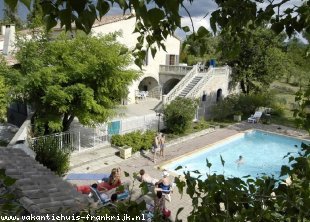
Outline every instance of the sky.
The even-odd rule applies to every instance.
[[[185,6],[190,13],[192,18],[195,30],[197,30],[200,26],[204,26],[211,31],[209,21],[210,15],[213,11],[217,9],[218,7],[214,0],[194,0],[191,5],[188,0],[185,2]],[[185,10],[181,8],[180,13],[182,17],[182,26],[187,26],[191,28],[192,27],[190,19]],[[304,1],[302,0],[291,0],[281,8],[282,12],[286,8],[290,6],[295,5],[300,6]],[[21,18],[25,20],[27,15],[28,11],[22,4],[18,11]],[[116,8],[112,8],[108,14],[121,14],[122,12]],[[177,30],[176,35],[184,39],[186,35],[182,30]],[[3,16],[3,5],[4,0],[0,0],[0,18],[4,17]],[[267,3],[263,3],[259,5],[263,8],[267,6]],[[282,0],[275,0],[274,3],[281,1]]]

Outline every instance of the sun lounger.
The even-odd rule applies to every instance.
[[[255,115],[250,115],[252,116],[248,118],[248,122],[251,123],[255,123],[259,122],[260,119],[262,115],[262,112],[258,111],[253,114]]]
[[[68,174],[65,178],[67,180],[101,180],[105,178],[109,178],[110,174],[100,173],[70,173],[72,174]]]
[[[111,198],[108,194],[102,193],[99,192],[96,188],[90,187],[91,196],[95,202],[101,201],[100,202],[104,205],[112,204],[111,203]],[[129,192],[126,188],[123,192],[117,193],[116,191],[117,196],[117,200],[124,200],[128,198],[129,196]]]

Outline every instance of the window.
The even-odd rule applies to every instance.
[[[174,54],[169,54],[167,55],[166,56],[166,65],[178,65],[179,63],[179,56]]]
[[[170,55],[169,58],[169,65],[177,65],[175,64],[176,62],[176,56],[174,55]]]

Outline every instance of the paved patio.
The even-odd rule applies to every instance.
[[[277,133],[279,133],[306,139],[310,139],[309,135],[305,131],[301,131],[286,127],[275,125],[251,124],[245,122],[241,122],[230,126],[226,128],[218,129],[216,131],[197,137],[192,138],[182,142],[167,147],[165,153],[165,158],[159,160],[157,164],[155,164],[151,161],[153,156],[149,153],[144,156],[137,155],[128,159],[116,164],[112,164],[102,163],[102,167],[100,169],[93,171],[86,171],[89,172],[106,173],[110,172],[113,167],[121,167],[122,170],[132,174],[133,172],[137,172],[142,168],[151,175],[156,178],[161,178],[162,170],[158,168],[164,163],[172,159],[205,147],[211,144],[236,134],[242,131],[255,128]],[[190,213],[192,209],[192,205],[190,197],[185,193],[181,196],[175,187],[175,190],[172,195],[172,202],[167,202],[167,206],[172,212],[171,218],[174,222],[176,213],[180,207],[184,207],[183,211],[179,214],[179,218],[187,222],[187,217]],[[139,198],[140,194],[139,182],[135,181],[133,191],[133,199]],[[94,181],[71,181],[72,183],[79,184],[89,184]],[[169,175],[172,182],[174,180],[173,176]],[[132,177],[125,179],[128,180],[133,181]]]

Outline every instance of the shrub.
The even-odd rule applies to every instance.
[[[239,113],[248,116],[254,113],[257,108],[262,107],[273,107],[274,102],[274,98],[271,94],[267,93],[263,93],[265,94],[254,94],[246,95],[242,94],[238,95],[230,95],[225,98],[212,108],[211,112],[213,116],[213,118],[217,120],[221,120],[227,118],[231,118],[234,114]]]
[[[137,131],[129,133],[122,135],[113,135],[111,139],[111,144],[118,146],[123,146],[127,145],[131,147],[132,147],[132,151],[135,152],[142,150],[142,149],[147,150],[151,148],[153,143],[156,132],[154,131],[149,130],[144,132],[140,131]]]
[[[171,133],[181,134],[185,132],[190,127],[195,115],[197,106],[196,102],[194,100],[186,98],[177,98],[164,108],[164,121],[168,131],[173,132]]]
[[[68,145],[65,145],[61,150],[58,145],[59,141],[52,137],[46,138],[42,137],[36,141],[32,144],[31,143],[31,148],[33,149],[36,154],[36,160],[60,176],[63,176],[69,169],[70,150],[73,148]]]
[[[209,128],[209,124],[203,119],[198,122],[196,123],[193,123],[193,128],[196,130],[201,130]]]

